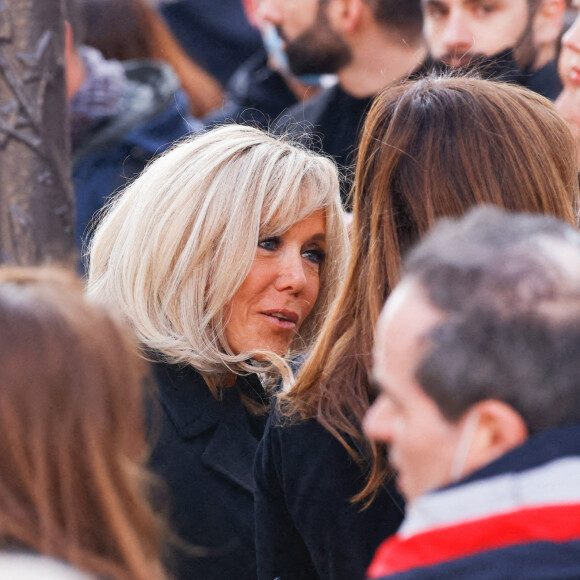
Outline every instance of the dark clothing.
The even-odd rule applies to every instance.
[[[222,84],[226,86],[231,76],[242,63],[257,51],[264,50],[259,32],[249,24],[244,13],[241,0],[166,0],[161,3],[160,11],[183,48],[195,61]]]
[[[477,580],[490,580],[524,578],[528,580],[572,580],[580,577],[580,425],[572,425],[542,433],[454,485],[425,494],[413,502],[398,533],[380,547],[369,570],[369,577],[384,580],[433,580],[445,578]]]
[[[126,76],[120,108],[114,116],[104,119],[85,134],[83,139],[75,143],[73,150],[73,179],[76,201],[76,246],[81,250],[90,228],[88,227],[97,211],[101,209],[109,196],[141,172],[149,161],[174,141],[195,129],[200,129],[199,122],[187,117],[188,103],[172,70],[165,65],[151,61],[127,61],[122,63]]]
[[[231,78],[226,90],[227,99],[222,108],[211,113],[203,119],[204,123],[209,126],[225,122],[233,122],[249,124],[266,128],[286,109],[293,106],[297,101],[296,97],[280,74],[268,66],[266,52],[260,51],[244,62]]]
[[[360,130],[373,97],[359,99],[348,94],[338,84],[330,88],[325,89],[311,99],[298,103],[282,114],[275,124],[276,133],[289,131],[298,136],[306,136],[309,143],[333,157],[338,164],[341,171],[350,174],[354,171],[355,156]],[[342,198],[345,203],[349,187],[343,187]]]
[[[462,72],[475,72],[480,76],[485,79],[519,84],[553,101],[557,98],[563,88],[557,70],[557,60],[552,61],[537,71],[531,72],[522,70],[516,61],[513,49],[509,48],[497,54],[487,57],[481,57],[462,68]],[[432,71],[446,73],[455,71],[442,62],[432,62]]]
[[[403,504],[392,483],[382,488],[376,499],[367,510],[361,511],[361,505],[353,505],[349,500],[364,487],[364,474],[339,441],[314,420],[283,426],[272,416],[256,455],[256,540],[259,580],[362,580],[376,548],[385,537],[395,533],[403,517]]]
[[[524,86],[533,91],[553,101],[557,99],[563,88],[558,72],[557,63],[557,59],[549,63],[537,71],[529,75],[524,81]]]
[[[243,404],[240,394],[259,400],[264,391],[257,376],[238,377],[234,387],[219,389],[219,401],[213,396],[200,374],[192,368],[156,363],[153,369],[159,392],[161,407],[161,429],[156,429],[155,414],[152,423],[153,451],[150,462],[153,471],[165,481],[169,491],[171,529],[190,544],[208,549],[207,556],[191,557],[182,553],[175,555],[168,568],[176,580],[239,580],[255,578],[254,510],[254,479],[252,470],[255,452],[265,425],[265,417],[250,416]]]

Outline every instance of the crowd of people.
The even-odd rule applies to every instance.
[[[219,3],[177,0],[153,6],[145,0],[66,0],[66,66],[81,278],[53,267],[0,268],[0,577],[9,580],[282,580],[573,579],[580,575],[580,104],[580,1],[550,0],[250,0]]]

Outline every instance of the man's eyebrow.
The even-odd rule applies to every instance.
[[[424,8],[429,6],[430,7],[435,7],[448,8],[447,4],[441,0],[421,0],[422,5]],[[483,2],[489,0],[462,0],[463,5],[470,7],[479,5]]]
[[[394,395],[392,391],[389,387],[388,383],[381,383],[377,380],[371,378],[371,387],[374,393],[377,398],[380,396],[387,400],[397,408],[403,407],[401,400],[398,396]]]
[[[423,7],[436,5],[443,6],[444,6],[444,3],[439,0],[421,0],[421,3]]]
[[[392,394],[388,386],[384,381],[380,381],[377,375],[372,370],[369,377],[369,379],[371,388],[375,395],[386,395],[389,399],[396,400],[396,397],[393,398]]]
[[[469,6],[476,6],[483,3],[483,2],[487,2],[490,0],[463,0],[463,4]]]

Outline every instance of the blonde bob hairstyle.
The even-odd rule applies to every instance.
[[[254,352],[234,353],[227,342],[224,331],[227,324],[227,307],[251,269],[260,239],[282,234],[315,210],[324,209],[326,225],[327,254],[320,271],[320,288],[317,301],[290,347],[290,356],[303,352],[311,346],[333,299],[347,262],[348,241],[340,201],[337,169],[331,160],[290,142],[247,126],[229,125],[214,129],[176,145],[149,165],[109,206],[91,241],[88,291],[91,298],[113,304],[125,314],[146,349],[156,351],[168,362],[189,364],[202,373],[211,387],[217,377],[227,372],[254,372],[264,366],[248,359]]]

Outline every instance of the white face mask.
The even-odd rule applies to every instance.
[[[450,471],[450,482],[455,483],[463,477],[465,466],[478,426],[480,415],[479,411],[470,411],[468,416],[463,426]]]
[[[283,49],[283,42],[272,24],[265,24],[261,30],[262,37],[265,48],[272,64],[280,73],[285,74],[289,73],[288,59]]]

